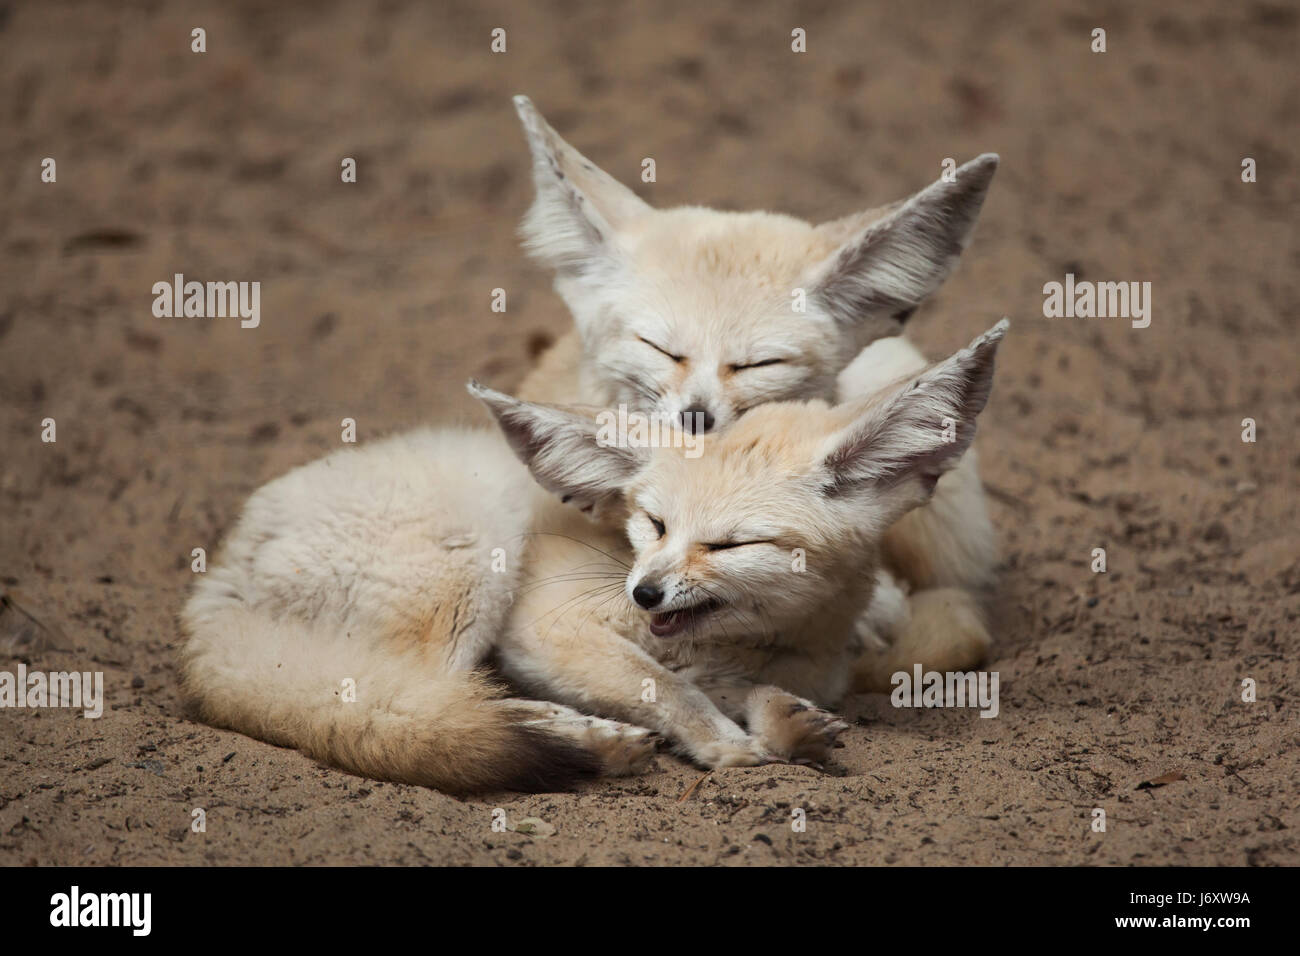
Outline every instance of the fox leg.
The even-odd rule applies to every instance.
[[[653,730],[690,758],[707,767],[754,766],[774,760],[758,739],[749,734],[718,709],[699,687],[660,664],[642,649],[606,627],[593,625],[574,633],[541,635],[530,626],[503,635],[497,647],[497,665],[510,680],[530,693],[563,702],[581,710]]]
[[[905,596],[890,579],[882,602],[892,613],[877,609],[877,600],[859,622],[859,632],[865,647],[855,663],[853,689],[859,692],[889,692],[892,688],[892,676],[899,672],[911,673],[917,663],[926,671],[965,672],[979,666],[987,658],[992,642],[978,597],[970,590],[959,588],[930,588]],[[891,586],[897,595],[888,593]]]
[[[507,703],[526,716],[522,724],[569,739],[601,757],[604,774],[612,776],[634,775],[644,772],[648,767],[655,751],[658,737],[653,731],[626,723],[587,715],[561,704],[537,700],[511,699]]]
[[[855,671],[854,689],[860,692],[888,692],[892,673],[911,670],[915,664],[940,672],[972,670],[986,660],[993,643],[984,618],[983,597],[991,585],[996,554],[973,453],[969,452],[957,469],[941,477],[931,502],[911,512],[889,529],[882,542],[882,555],[897,584],[909,592],[903,613],[881,634],[880,622],[859,621],[859,633],[869,624],[889,647],[882,655],[878,642],[864,641],[866,648]],[[870,618],[876,610],[876,599],[863,618]]]

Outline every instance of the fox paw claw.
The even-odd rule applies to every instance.
[[[771,722],[765,729],[764,740],[772,751],[787,754],[791,762],[797,765],[814,767],[821,770],[828,759],[831,751],[837,744],[837,737],[850,726],[837,716],[796,698],[788,704],[780,718]]]

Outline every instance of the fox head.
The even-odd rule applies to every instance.
[[[763,404],[720,435],[703,436],[702,454],[693,459],[676,447],[627,447],[603,442],[591,417],[565,409],[521,401],[472,383],[469,390],[487,404],[514,450],[543,488],[588,504],[616,498],[626,505],[626,535],[636,558],[626,577],[625,595],[648,614],[651,634],[667,639],[689,629],[691,641],[759,640],[797,628],[822,608],[852,593],[860,599],[852,614],[865,607],[871,596],[863,571],[873,566],[880,537],[899,517],[929,499],[940,474],[954,466],[973,440],[976,420],[990,393],[996,349],[1008,326],[1005,319],[954,356],[870,398],[833,407],[821,401]]]
[[[572,312],[584,347],[583,379],[602,402],[681,421],[684,427],[704,431],[725,427],[755,405],[773,401],[833,397],[835,377],[867,343],[897,333],[916,306],[945,280],[968,241],[999,159],[987,153],[957,169],[954,182],[936,182],[904,201],[816,226],[789,216],[760,212],[734,213],[689,206],[657,211],[562,140],[523,95],[515,99],[532,155],[536,197],[521,226],[527,251],[556,271],[556,288]]]

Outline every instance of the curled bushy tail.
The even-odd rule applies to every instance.
[[[203,721],[277,744],[297,748],[313,758],[365,776],[427,786],[454,793],[494,790],[548,791],[563,789],[600,769],[599,757],[554,734],[523,724],[530,717],[499,696],[480,672],[450,672],[429,654],[399,651],[358,634],[328,634],[291,620],[275,620],[231,594],[216,595],[210,590],[196,594],[184,611],[183,688]],[[355,681],[355,701],[345,702],[345,679]]]

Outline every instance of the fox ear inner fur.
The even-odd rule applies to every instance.
[[[847,325],[866,326],[866,341],[898,331],[920,302],[944,282],[969,240],[1000,158],[989,152],[957,168],[954,182],[938,181],[903,202],[886,207],[884,214],[874,218],[847,238],[838,250],[812,270],[810,285],[836,319]],[[851,220],[839,220],[824,227],[837,231],[851,229]]]
[[[991,389],[996,351],[1010,324],[1005,318],[965,348],[916,376],[882,400],[871,400],[853,422],[829,438],[822,459],[828,495],[839,495],[863,488],[886,493],[902,491],[904,498],[929,498],[940,475],[955,466],[974,439],[976,418],[986,405]]]
[[[538,484],[584,511],[621,495],[623,489],[644,463],[637,449],[601,443],[598,439],[598,427],[595,419],[555,406],[522,401],[471,380],[467,385],[468,391],[488,407],[516,456],[528,467]]]
[[[523,220],[521,232],[528,253],[558,271],[584,271],[603,256],[615,253],[617,233],[652,209],[631,190],[603,171],[563,140],[549,125],[528,98],[521,95],[513,98],[532,156],[536,199]]]

